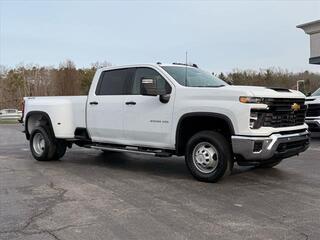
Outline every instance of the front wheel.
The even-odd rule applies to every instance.
[[[190,138],[187,144],[186,149],[186,163],[188,168],[193,176],[197,179],[201,181],[210,182],[216,182],[225,175],[229,174],[231,172],[233,165],[232,153],[230,145],[226,138],[221,134],[217,132],[211,131],[201,131]]]

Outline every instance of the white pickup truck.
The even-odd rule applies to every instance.
[[[158,64],[149,64],[102,68],[96,71],[88,96],[50,97],[25,97],[23,122],[25,126],[25,131],[34,158],[40,161],[59,159],[64,155],[66,148],[75,145],[107,151],[116,151],[146,154],[162,157],[168,157],[172,155],[185,156],[187,166],[193,176],[202,181],[214,182],[230,172],[235,161],[240,165],[254,165],[264,167],[272,167],[278,164],[282,159],[297,155],[309,147],[309,135],[305,121],[306,107],[303,93],[286,89],[243,86],[232,86],[193,65],[189,66],[177,63],[168,65]]]
[[[313,93],[310,97],[307,97],[306,102],[308,108],[306,116],[306,123],[308,124],[310,132],[320,132],[320,87],[318,90]]]

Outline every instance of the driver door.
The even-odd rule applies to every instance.
[[[172,93],[173,87],[159,72],[154,69],[146,67],[141,67],[136,69],[131,86],[131,92],[126,97],[124,108],[124,136],[128,145],[151,147],[158,148],[166,148],[171,149],[172,147],[171,141],[172,121],[174,102],[173,93],[168,103],[161,103],[158,96],[142,96],[140,90],[141,79],[155,79],[157,82],[157,87],[160,92]]]

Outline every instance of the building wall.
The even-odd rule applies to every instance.
[[[299,25],[297,27],[302,29],[304,30],[306,34],[310,35],[310,54],[309,63],[314,64],[320,64],[320,20],[317,20],[315,21]]]
[[[311,35],[310,36],[310,56],[311,58],[316,57],[320,57],[320,33],[316,33]]]

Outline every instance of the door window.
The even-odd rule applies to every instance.
[[[96,95],[124,95],[128,94],[127,87],[127,85],[132,76],[134,69],[115,69],[117,70],[112,70],[106,71],[102,73],[96,90]]]
[[[171,93],[171,87],[167,82],[156,70],[149,68],[137,68],[135,74],[132,85],[132,89],[131,94],[134,95],[140,95],[140,91],[141,79],[145,78],[149,79],[153,79],[157,81],[157,89],[160,94],[166,94]]]

